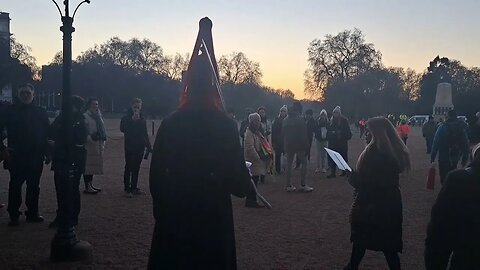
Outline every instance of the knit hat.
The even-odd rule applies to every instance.
[[[340,106],[336,106],[333,111],[333,113],[341,113],[341,107]]]
[[[251,114],[250,114],[248,118],[249,122],[250,123],[254,121],[255,120],[259,121],[260,123],[261,119],[261,118],[259,114],[257,113],[253,113]]]

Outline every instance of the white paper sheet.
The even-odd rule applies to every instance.
[[[328,154],[332,159],[340,170],[347,170],[351,172],[352,170],[349,166],[348,164],[339,153],[330,149],[325,147],[324,149],[326,150]]]

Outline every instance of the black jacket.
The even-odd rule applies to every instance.
[[[272,144],[275,149],[275,151],[283,152],[283,131],[282,133],[283,118],[281,118],[277,116],[273,122],[272,125]]]
[[[428,226],[427,233],[425,255],[426,270],[446,270],[450,255],[452,254],[450,270],[457,269],[480,269],[480,166],[476,166],[472,171],[461,169],[456,170],[449,173],[443,186],[432,209],[430,222]]]
[[[231,198],[230,193],[243,198],[251,189],[250,179],[238,138],[237,125],[223,113],[214,111],[195,111],[183,110],[174,113],[162,121],[155,141],[150,169],[150,191],[152,195],[154,216],[156,221],[148,269],[236,269],[236,253]]]
[[[11,150],[10,155],[12,159],[10,164],[3,164],[7,169],[26,169],[41,170],[43,167],[43,162],[47,153],[48,141],[49,120],[46,112],[43,108],[36,106],[33,103],[28,105],[22,104],[17,104],[11,105],[3,110],[0,116],[0,131],[7,131],[8,146]],[[0,151],[3,151],[6,147],[2,141],[0,144]]]
[[[399,187],[399,175],[400,171],[395,161],[375,147],[371,147],[364,155],[364,161],[358,171],[352,174],[349,182],[355,188],[354,197],[354,201],[351,212],[351,241],[356,242],[371,250],[401,252],[403,247],[402,238],[402,224],[403,220],[401,194]]]
[[[338,119],[332,119],[329,124],[328,129],[327,135],[329,146],[332,150],[343,149],[348,149],[348,140],[351,140],[352,135],[348,121],[345,117],[342,116]]]
[[[72,169],[67,164],[74,164],[73,169],[75,169],[76,173],[83,173],[85,169],[86,153],[85,145],[87,138],[87,130],[84,117],[82,113],[73,113],[71,122],[72,134],[72,140],[69,147],[72,151],[71,156],[72,163],[68,162],[67,152],[65,150],[68,144],[67,143],[61,126],[63,115],[61,114],[57,117],[51,125],[49,131],[49,139],[54,142],[52,162],[52,170],[67,168]]]
[[[146,149],[151,150],[151,146],[149,138],[146,124],[146,120],[141,115],[139,120],[133,120],[132,117],[133,113],[130,109],[126,116],[121,119],[120,127],[120,131],[124,134],[124,144],[125,152],[142,152]]]

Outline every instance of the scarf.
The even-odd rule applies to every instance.
[[[101,114],[100,111],[94,112],[93,112],[89,110],[88,113],[95,121],[97,129],[97,130],[100,140],[105,141],[106,141],[106,132],[103,119]]]

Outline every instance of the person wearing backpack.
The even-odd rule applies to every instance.
[[[438,163],[440,178],[440,182],[443,184],[446,178],[447,173],[455,169],[461,158],[462,166],[465,166],[468,160],[469,154],[469,142],[467,134],[463,124],[457,118],[457,114],[453,109],[447,112],[447,119],[437,130],[433,141],[431,155],[431,163],[433,164],[436,158],[438,152]]]
[[[431,219],[428,226],[427,235],[425,242],[425,266],[427,270],[446,270],[450,260],[450,269],[479,269],[480,245],[480,215],[478,210],[480,207],[480,143],[473,148],[472,154],[473,160],[467,168],[453,171],[449,173],[433,207],[431,213]]]

